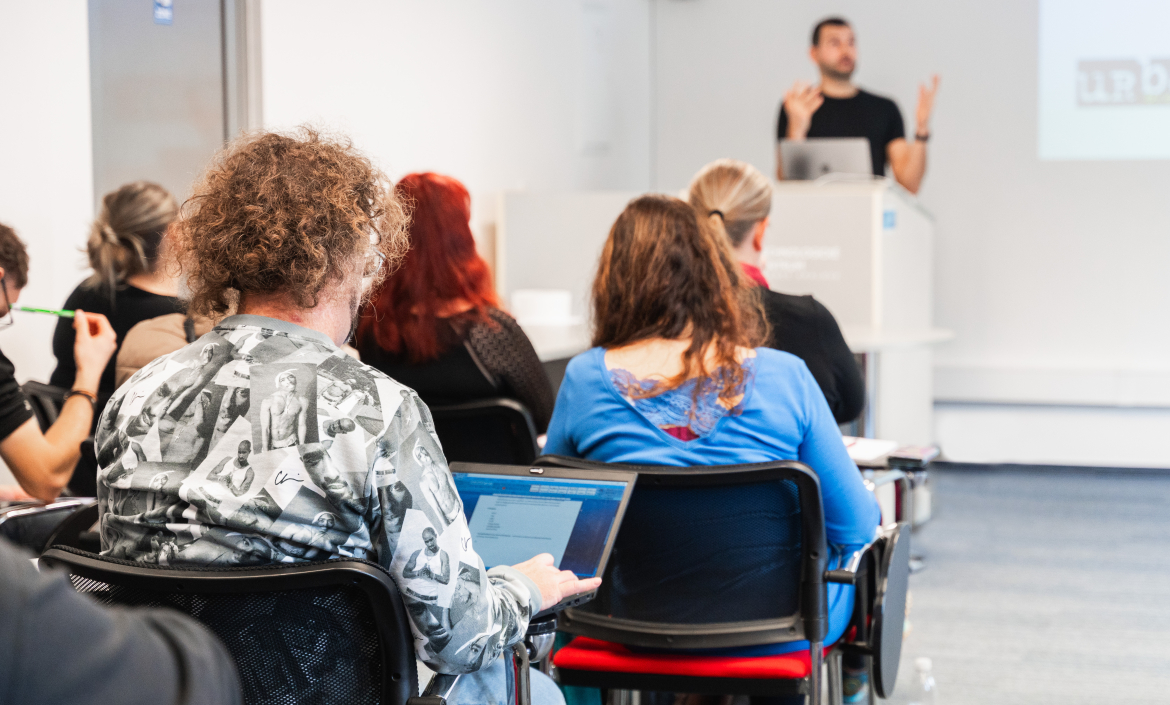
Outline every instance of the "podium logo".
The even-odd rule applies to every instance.
[[[1079,61],[1077,75],[1077,106],[1090,106],[1157,105],[1170,103],[1170,58],[1161,58],[1141,62],[1137,60],[1105,60]]]

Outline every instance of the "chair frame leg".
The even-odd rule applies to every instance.
[[[876,705],[876,697],[874,685],[875,682],[873,673],[874,669],[874,659],[871,657],[866,657],[868,680],[869,678],[867,699],[868,705]]]
[[[531,705],[530,675],[528,654],[526,645],[521,641],[514,645],[511,650],[512,656],[512,676],[513,696],[512,702],[516,705]]]
[[[842,661],[843,655],[840,649],[835,649],[831,651],[827,660],[827,671],[828,701],[829,705],[843,705],[843,665]]]
[[[822,705],[823,699],[822,689],[823,685],[823,672],[824,658],[822,640],[810,641],[809,653],[810,657],[809,688],[809,705]]]

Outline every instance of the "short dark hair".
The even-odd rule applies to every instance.
[[[817,23],[812,32],[812,46],[818,46],[822,28],[826,26],[843,27],[850,27],[849,22],[843,18],[835,16],[826,18]]]
[[[13,276],[13,283],[18,290],[26,286],[28,279],[29,258],[24,244],[18,237],[12,228],[0,223],[0,267],[4,268],[5,274]]]

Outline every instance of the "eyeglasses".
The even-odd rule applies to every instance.
[[[367,257],[363,273],[363,278],[371,278],[377,275],[382,268],[386,261],[385,257],[378,249],[373,249]]]
[[[12,307],[7,296],[6,275],[0,276],[0,291],[2,295],[6,312],[0,320],[0,330],[10,327],[14,322]]]

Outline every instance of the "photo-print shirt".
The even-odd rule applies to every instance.
[[[473,549],[465,516],[427,409],[414,392],[346,354],[324,334],[264,316],[232,315],[194,343],[148,364],[117,390],[101,416],[97,436],[101,555],[162,565],[245,566],[351,557],[374,561],[391,571],[410,614],[418,657],[434,670],[447,673],[476,672],[521,638],[541,599],[536,584],[510,566],[488,570]]]

